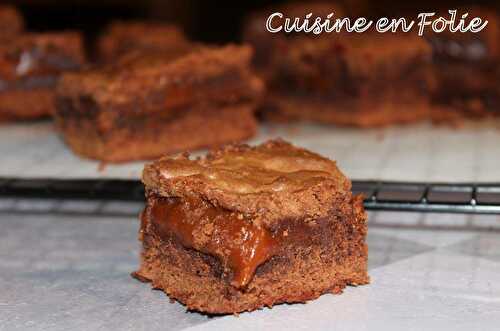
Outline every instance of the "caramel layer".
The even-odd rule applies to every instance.
[[[157,230],[160,236],[173,236],[179,240],[182,245],[188,248],[193,248],[201,252],[218,257],[221,261],[225,269],[229,268],[232,272],[232,285],[238,288],[243,288],[250,282],[258,266],[265,262],[274,255],[278,247],[276,238],[273,237],[269,231],[252,223],[242,215],[216,207],[199,200],[183,200],[170,198],[157,200],[150,209],[151,221]]]

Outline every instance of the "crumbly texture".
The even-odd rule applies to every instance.
[[[12,37],[21,33],[24,29],[24,20],[22,16],[16,8],[12,6],[6,5],[0,5],[0,38]]]
[[[500,88],[498,82],[500,78],[500,17],[494,10],[478,7],[468,9],[470,17],[479,17],[488,20],[488,26],[479,33],[453,33],[433,34],[428,36],[433,52],[434,71],[438,81],[437,87],[432,97],[433,104],[432,119],[438,122],[453,122],[466,118],[479,119],[500,115]]]
[[[371,127],[415,122],[429,117],[430,93],[435,88],[435,80],[431,70],[431,48],[421,37],[398,34],[384,35],[376,34],[328,36],[312,38],[300,36],[281,44],[281,53],[272,60],[270,67],[271,74],[267,77],[269,90],[262,108],[264,118],[274,120],[307,120],[349,126]]]
[[[0,46],[0,120],[28,120],[51,115],[54,111],[54,99],[55,87],[62,72],[79,70],[85,64],[85,56],[80,34],[75,32],[62,32],[60,33],[24,33],[14,38],[5,39]]]
[[[367,273],[366,218],[361,197],[353,197],[350,191],[350,181],[339,171],[334,162],[315,154],[282,141],[270,141],[256,147],[244,145],[230,145],[210,153],[205,158],[191,159],[186,155],[161,159],[145,167],[143,177],[147,192],[147,205],[142,217],[140,236],[143,246],[141,265],[135,276],[144,281],[150,281],[153,287],[164,290],[170,297],[186,305],[188,309],[214,314],[239,313],[281,303],[306,302],[326,293],[340,293],[345,286],[366,284],[369,279]],[[238,251],[227,244],[226,236],[238,221],[243,224],[241,230],[250,229],[249,238],[264,231],[273,244],[262,245],[259,241],[254,241],[257,256],[264,256],[255,267],[245,283],[234,284],[235,275],[249,264],[236,264],[231,260]],[[176,201],[184,210],[182,217],[187,218],[188,231],[168,223],[184,221],[176,219],[182,214],[165,215],[158,219],[156,208],[166,201]],[[212,212],[201,212],[197,206],[203,206]],[[216,218],[221,215],[229,215],[233,218]],[[250,244],[241,238],[243,247]]]
[[[249,71],[251,48],[244,46],[227,46],[220,48],[196,48],[184,55],[174,57],[154,56],[129,59],[114,66],[64,76],[58,88],[58,105],[55,119],[66,142],[78,155],[110,162],[119,162],[140,159],[150,159],[172,152],[219,145],[225,143],[245,139],[255,134],[256,124],[253,114],[256,103],[262,92],[262,82]]]
[[[110,24],[110,25],[100,38],[98,44],[99,59],[104,62],[113,62],[117,59],[132,52],[176,52],[179,48],[183,48],[190,44],[183,32],[176,26],[162,23],[133,21],[131,22],[121,21],[117,21]]]

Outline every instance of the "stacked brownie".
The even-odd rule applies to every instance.
[[[263,87],[261,81],[252,74],[249,68],[252,52],[248,46],[229,46],[221,47],[195,47],[181,55],[170,56],[160,53],[122,58],[117,64],[83,72],[65,75],[59,84],[58,93],[58,106],[54,117],[66,142],[79,155],[95,159],[112,162],[154,158],[170,152],[195,149],[248,138],[255,133],[256,125],[253,112]]]
[[[23,24],[20,16],[13,8],[9,8],[0,10],[0,34],[0,121],[5,120],[32,119],[51,115],[54,110],[54,91],[61,73],[80,69],[86,61],[80,34],[76,32],[62,32],[32,33],[22,31]]]
[[[175,157],[165,157],[145,167],[143,177],[147,193],[147,204],[142,216],[140,235],[143,247],[140,270],[134,275],[142,281],[151,281],[153,287],[164,290],[170,297],[186,305],[188,309],[215,314],[236,313],[287,302],[303,302],[314,299],[325,293],[340,293],[345,286],[366,284],[369,279],[367,273],[366,218],[361,197],[352,195],[350,182],[330,160],[282,141],[270,141],[256,147],[244,145],[231,145],[211,152],[204,158],[192,159],[186,154]]]
[[[172,52],[189,47],[190,43],[182,31],[177,27],[173,25],[150,22],[126,22],[118,21],[110,24],[99,40],[98,45],[99,57],[102,62],[113,62],[122,56],[130,53],[141,52],[148,53],[161,51],[165,53]]]
[[[367,127],[412,122],[429,117],[430,93],[434,85],[434,79],[430,69],[432,50],[426,41],[419,37],[407,34],[349,33],[334,33],[317,36],[297,33],[276,39],[274,34],[268,33],[256,38],[255,34],[247,33],[247,39],[254,43],[256,49],[263,48],[267,49],[265,60],[255,63],[267,83],[268,89],[263,107],[264,116],[269,119],[278,120],[308,120],[341,125]],[[297,16],[298,9],[306,10],[302,5],[298,7],[286,7],[281,12],[287,17],[302,17],[311,12],[315,15],[321,15],[326,10],[316,12],[309,9]],[[340,12],[331,7],[327,12]]]
[[[360,35],[327,36],[314,38],[306,37],[296,37],[284,44],[271,63],[273,75],[267,79],[269,88],[266,100],[265,110],[268,117],[290,120],[296,119],[316,121],[341,125],[367,127],[413,122],[427,117],[429,110],[429,95],[433,82],[433,77],[430,70],[431,49],[425,41],[416,36],[398,35],[361,34]]]
[[[473,8],[468,11],[470,17],[480,17],[489,21],[487,27],[479,33],[435,33],[428,36],[429,41],[432,46],[435,70],[438,80],[438,88],[433,97],[435,108],[433,112],[433,119],[443,121],[449,121],[450,119],[467,117],[474,118],[481,118],[493,115],[500,115],[500,17],[495,11],[482,8]]]
[[[297,17],[302,18],[307,14],[312,13],[316,16],[325,17],[331,13],[334,13],[335,17],[342,17],[345,11],[338,5],[327,2],[314,1],[302,3],[298,2],[293,2],[277,7],[275,6],[253,13],[245,20],[243,30],[243,39],[254,47],[255,53],[253,62],[257,71],[265,77],[272,73],[267,72],[272,69],[271,61],[273,57],[279,56],[280,49],[288,40],[293,38],[296,34],[287,35],[283,32],[277,33],[270,33],[266,28],[266,22],[269,15],[275,12],[280,12],[286,17]]]

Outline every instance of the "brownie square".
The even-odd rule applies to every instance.
[[[267,79],[269,89],[264,106],[264,114],[267,118],[283,120],[306,120],[348,126],[370,127],[409,123],[425,119],[429,117],[430,94],[434,87],[435,81],[431,69],[431,49],[427,42],[418,36],[405,34],[391,34],[365,33],[360,35],[346,34],[329,34],[316,37],[306,36],[297,36],[280,44],[280,50],[270,62],[270,74]]]
[[[0,38],[2,38],[14,36],[22,32],[24,28],[24,20],[22,16],[16,8],[12,6],[6,5],[0,5]]]
[[[341,17],[345,15],[344,8],[337,4],[325,1],[308,1],[305,3],[295,1],[279,6],[273,6],[266,9],[255,12],[246,17],[243,28],[243,39],[254,47],[255,51],[253,62],[259,73],[265,76],[270,69],[269,66],[272,58],[279,54],[282,43],[286,43],[286,40],[299,35],[295,33],[290,34],[280,33],[271,33],[266,30],[266,22],[270,14],[277,12],[281,12],[286,17],[295,17],[304,18],[307,14],[312,13],[314,17],[318,16],[325,17],[331,13],[334,13],[335,17]]]
[[[464,118],[482,118],[494,115],[500,115],[500,87],[498,83],[500,79],[500,18],[497,12],[491,9],[479,7],[468,8],[469,17],[480,17],[489,21],[485,29],[478,33],[434,33],[427,36],[433,51],[434,70],[438,81],[438,87],[433,95],[432,101],[434,106],[432,116],[434,120],[446,122]],[[441,11],[442,15],[448,11]]]
[[[101,61],[106,62],[112,62],[122,56],[131,52],[143,52],[147,53],[159,51],[164,52],[170,51],[174,52],[179,48],[184,48],[190,44],[183,32],[177,27],[170,24],[150,22],[132,21],[134,22],[117,21],[111,23],[99,40],[99,56]]]
[[[250,72],[249,67],[252,51],[248,46],[229,46],[220,48],[198,47],[183,55],[174,57],[161,56],[157,53],[153,56],[141,56],[123,59],[116,65],[79,73],[65,74],[59,85],[55,120],[65,140],[75,153],[88,158],[111,162],[119,162],[142,159],[151,159],[175,151],[212,146],[248,138],[256,132],[256,122],[254,118],[254,109],[263,88],[261,81]]]
[[[151,282],[153,287],[164,290],[169,297],[183,303],[188,309],[214,314],[239,313],[282,303],[305,302],[326,293],[341,293],[344,286],[366,284],[369,280],[367,273],[366,219],[361,196],[352,196],[351,183],[336,166],[335,162],[280,140],[274,140],[255,147],[233,144],[211,152],[204,158],[192,159],[186,154],[175,157],[166,157],[145,166],[143,177],[147,198],[146,207],[143,213],[139,237],[142,243],[141,264],[135,276],[141,280]]]
[[[57,33],[24,33],[16,37],[5,39],[0,45],[0,120],[33,119],[51,115],[54,111],[54,99],[55,87],[62,72],[78,70],[83,66],[85,59],[81,36],[76,32],[59,32]]]

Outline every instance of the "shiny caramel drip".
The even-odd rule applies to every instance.
[[[233,273],[231,284],[238,288],[243,288],[250,282],[258,266],[273,256],[277,246],[276,240],[266,229],[257,226],[245,219],[242,215],[221,209],[200,201],[171,199],[157,200],[151,208],[151,220],[161,235],[174,235],[186,248],[193,248],[204,253],[218,257],[226,268],[227,265]]]

